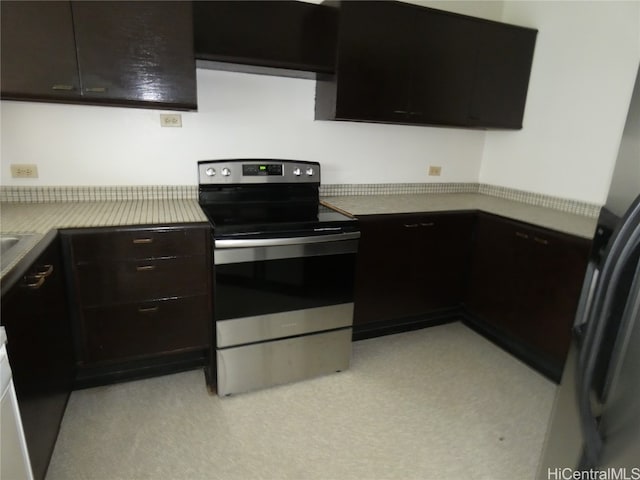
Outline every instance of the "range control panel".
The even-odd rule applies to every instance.
[[[260,183],[313,183],[320,184],[320,164],[316,162],[285,160],[237,159],[232,160],[211,160],[198,162],[199,185],[208,185]]]

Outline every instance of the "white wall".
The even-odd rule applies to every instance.
[[[640,2],[581,2],[509,1],[504,6],[503,21],[538,28],[538,34],[525,114],[523,130],[518,132],[487,132],[480,177],[481,182],[601,204],[605,201],[640,57]]]
[[[96,185],[197,184],[196,160],[241,157],[288,158],[318,161],[323,165],[323,183],[363,183],[444,181],[477,182],[485,133],[457,129],[412,127],[345,122],[314,121],[315,81],[308,80],[197,69],[198,111],[182,113],[183,128],[160,128],[159,111],[141,109],[61,105],[25,102],[3,101],[1,107],[1,179],[3,185]],[[39,180],[10,179],[10,163],[37,163],[39,171]],[[442,177],[428,177],[426,173],[429,164],[442,166]]]
[[[489,183],[597,203],[604,201],[625,117],[640,51],[640,2],[502,2],[415,0],[424,5],[494,19],[539,29],[523,130],[506,132],[313,121],[314,82],[309,80],[198,70],[199,111],[183,113],[183,129],[160,128],[158,110],[61,105],[3,101],[0,105],[0,183],[7,185],[72,185],[197,184],[195,162],[201,159],[254,156],[291,158],[320,161],[323,165],[323,183],[425,182],[430,181]],[[36,180],[11,179],[9,163],[38,163],[40,178]],[[429,164],[443,166],[442,177],[427,177],[426,171]]]
[[[183,113],[183,129],[160,128],[158,111],[124,108],[76,106],[3,101],[0,105],[0,183],[7,185],[76,185],[197,184],[195,161],[202,159],[237,157],[281,157],[320,161],[323,167],[323,183],[357,183],[442,181],[447,182],[477,182],[485,134],[479,131],[341,122],[313,121],[315,82],[307,80],[218,72],[198,69],[198,112]],[[416,0],[413,2],[433,7],[498,20],[502,12],[502,2]],[[11,179],[10,163],[37,163],[40,177],[36,180]],[[441,177],[427,177],[427,165],[443,166]]]
[[[403,0],[407,3],[411,3],[442,10],[496,21],[501,21],[504,3],[506,3],[502,0]]]

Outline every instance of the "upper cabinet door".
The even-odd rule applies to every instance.
[[[4,1],[0,3],[1,13],[1,82],[2,98],[32,98],[56,100],[80,97],[80,84],[76,56],[71,7],[68,2],[41,1],[43,2]]]
[[[335,75],[319,78],[316,87],[316,119],[352,120],[478,128],[521,128],[536,34],[535,30],[490,21],[400,2],[382,1],[343,1],[339,7],[337,62]]]
[[[442,124],[456,126],[468,126],[469,107],[474,81],[474,67],[477,50],[478,23],[475,19],[433,10],[426,14],[421,7],[414,18],[413,39],[412,43],[415,57],[411,74],[411,103],[410,114],[413,122],[427,124]]]
[[[489,127],[521,129],[523,119],[534,50],[537,34],[536,30],[492,22],[479,22],[480,31],[477,40],[478,51],[475,67],[475,78],[469,113],[471,124]]]
[[[343,2],[341,6],[336,73],[338,79],[336,95],[335,115],[336,119],[383,121],[397,120],[400,124],[406,122],[409,111],[410,70],[413,58],[411,40],[406,24],[407,16],[403,5],[389,2],[367,1]]]
[[[74,25],[83,95],[92,102],[119,103],[130,104],[139,102],[146,106],[170,104],[175,107],[190,109],[196,107],[195,61],[193,55],[193,33],[191,2],[134,2],[106,2],[72,2]]]
[[[196,1],[193,6],[194,16],[195,56],[199,60],[301,71],[330,73],[334,70],[337,21],[337,11],[327,6],[298,1],[256,1],[250,0],[236,1]],[[278,70],[272,70],[272,74],[278,74]]]

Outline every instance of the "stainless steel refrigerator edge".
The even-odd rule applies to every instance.
[[[640,174],[640,71],[639,67],[607,200],[600,215],[574,326],[571,346],[555,401],[538,472],[537,479],[562,478],[562,469],[579,470],[605,470],[612,467],[629,478],[640,478]]]

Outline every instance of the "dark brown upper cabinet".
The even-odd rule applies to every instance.
[[[170,1],[126,2],[22,2],[2,1],[2,99],[51,101],[105,105],[114,105],[187,110],[196,108],[196,90],[195,61],[193,55],[193,28],[191,3]]]
[[[80,96],[80,83],[74,36],[71,6],[70,2],[16,2],[4,1],[0,3],[1,37],[1,98],[15,99],[68,100]]]
[[[297,1],[195,1],[194,6],[194,42],[195,54],[199,66],[220,69],[309,78],[315,78],[315,72],[334,72],[337,27],[337,11],[330,7]]]
[[[482,128],[521,128],[536,35],[536,30],[446,12],[399,2],[385,1],[359,1],[337,3],[339,14],[337,52],[335,73],[318,77],[316,96],[316,119],[367,121],[389,123]]]

